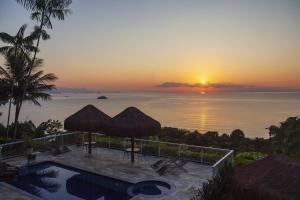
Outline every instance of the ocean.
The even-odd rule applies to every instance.
[[[230,133],[235,129],[242,129],[248,138],[261,137],[268,138],[268,131],[266,128],[272,125],[277,125],[288,117],[293,116],[299,116],[300,112],[300,93],[255,93],[251,92],[247,93],[241,93],[198,94],[156,93],[100,93],[102,94],[88,93],[77,94],[75,93],[67,93],[53,94],[53,101],[41,102],[42,106],[40,107],[27,103],[24,104],[20,117],[21,120],[32,120],[36,125],[49,119],[53,119],[63,121],[67,117],[80,109],[87,104],[92,104],[112,117],[120,112],[127,107],[134,106],[161,122],[162,126],[166,126],[196,130],[200,132],[213,131],[218,131],[220,134],[225,133]],[[0,122],[6,124],[7,106],[1,106],[0,110],[3,114],[0,118]],[[107,96],[108,100],[98,100],[97,97],[103,95]]]

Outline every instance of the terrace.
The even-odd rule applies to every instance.
[[[138,139],[135,140],[136,146],[140,148],[140,154],[136,155],[137,160],[133,165],[130,161],[124,154],[124,149],[129,145],[129,139],[108,137],[101,134],[93,133],[96,144],[90,157],[83,146],[78,146],[78,142],[82,137],[82,133],[64,133],[66,134],[55,135],[34,139],[35,151],[38,152],[37,157],[34,163],[38,163],[44,161],[52,161],[102,175],[118,179],[132,183],[135,183],[146,180],[159,180],[167,183],[172,186],[172,191],[165,196],[159,197],[151,197],[151,199],[173,199],[188,200],[192,197],[196,190],[202,187],[203,183],[208,181],[218,170],[224,163],[232,159],[233,151],[229,150],[214,148],[189,145]],[[24,154],[25,151],[23,141],[16,142],[2,145],[2,159],[7,163],[12,165],[21,167],[27,164],[27,160]],[[162,159],[175,158],[179,160],[185,160],[187,163],[181,168],[176,168],[167,172],[161,176],[156,173],[150,165]],[[66,146],[72,151],[54,156],[49,153],[49,144],[57,144]],[[9,198],[20,194],[26,200],[24,192],[9,186],[0,190],[1,195],[5,195]],[[137,195],[131,199],[148,199],[150,196]],[[32,199],[32,196],[28,195],[28,199]]]

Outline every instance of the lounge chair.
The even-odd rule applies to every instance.
[[[163,159],[165,160],[160,160],[151,165],[151,168],[155,170],[159,169],[160,167],[170,162],[172,160],[168,159]]]
[[[52,146],[51,144],[50,150],[51,154],[55,156],[63,153],[69,152],[70,150],[68,147],[54,144]]]
[[[173,161],[167,163],[162,166],[157,170],[156,169],[156,173],[157,173],[161,176],[165,174],[167,172],[169,172],[175,169],[179,169],[183,167],[186,163],[185,161],[181,160],[176,160],[175,162]]]

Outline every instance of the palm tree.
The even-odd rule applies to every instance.
[[[9,98],[9,84],[8,82],[4,80],[0,80],[0,106],[3,105],[5,105],[7,102]]]
[[[8,82],[4,80],[0,80],[0,106],[3,105],[5,105],[7,102],[9,98],[9,90],[10,92],[9,87],[10,89],[9,84]],[[1,117],[2,113],[0,110],[0,115]]]
[[[29,55],[29,53],[34,51],[37,49],[36,48],[33,44],[34,40],[38,39],[37,38],[37,32],[35,31],[30,34],[30,35],[25,37],[24,33],[27,27],[26,23],[20,27],[20,28],[15,36],[12,36],[7,33],[1,32],[0,35],[0,40],[4,43],[9,44],[6,46],[0,47],[0,53],[4,55],[13,55],[15,58],[17,54],[21,52],[25,55]],[[11,112],[11,98],[9,98],[9,105],[7,123],[7,135],[9,131],[10,116]],[[10,96],[12,96],[14,91],[13,92],[15,82],[13,76],[12,79],[10,90]]]
[[[6,56],[6,68],[0,67],[0,79],[10,82],[15,81],[14,88],[14,93],[12,97],[13,103],[15,106],[15,116],[14,123],[16,127],[17,125],[19,116],[23,101],[28,101],[40,106],[39,100],[51,100],[51,95],[45,92],[55,89],[55,85],[49,84],[57,79],[57,78],[53,73],[46,74],[41,70],[38,69],[42,66],[43,60],[41,59],[37,59],[32,67],[32,73],[29,75],[31,60],[23,53],[19,53],[16,57],[9,55]],[[24,91],[24,85],[27,84],[26,91]],[[16,135],[16,128],[14,131],[14,138]]]
[[[64,20],[66,15],[67,15],[71,14],[71,10],[67,8],[71,5],[72,1],[73,0],[16,0],[18,4],[19,2],[23,7],[31,12],[31,16],[32,20],[36,20],[39,24],[40,25],[35,28],[38,33],[39,33],[36,45],[36,48],[34,52],[34,53],[28,73],[30,76],[36,59],[36,54],[37,54],[41,38],[44,39],[42,34],[46,32],[44,28],[48,28],[52,29],[53,28],[51,20],[51,18],[60,20]],[[25,83],[24,87],[24,91],[26,91],[29,84]],[[24,98],[25,94],[24,92],[22,99],[21,98],[21,103],[22,105],[22,100]],[[15,126],[15,131],[16,133],[17,126]]]

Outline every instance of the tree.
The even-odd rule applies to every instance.
[[[8,102],[9,96],[9,83],[7,81],[3,80],[0,79],[0,106],[3,105],[4,105]],[[6,128],[0,123],[0,137],[6,132]],[[0,112],[0,117],[2,114],[2,112]]]
[[[285,121],[280,124],[280,126],[276,126],[274,125],[269,127],[269,134],[271,143],[275,151],[279,153],[283,153],[287,155],[296,157],[300,158],[300,118],[294,117],[290,117]]]
[[[25,55],[29,55],[29,53],[34,51],[37,50],[33,45],[34,40],[38,39],[37,38],[37,33],[36,31],[32,32],[29,36],[25,36],[25,31],[27,26],[28,25],[24,24],[19,29],[16,35],[14,36],[10,35],[7,33],[1,32],[0,35],[0,39],[2,42],[7,44],[7,46],[4,46],[0,48],[0,53],[4,55],[14,56],[15,58],[18,53],[22,53]],[[11,110],[11,96],[13,96],[14,88],[15,81],[13,76],[12,79],[10,89],[5,88],[5,91],[10,91],[9,94],[9,105],[7,123],[7,127],[9,127]],[[7,129],[8,133],[9,129]]]
[[[68,8],[72,2],[72,0],[16,0],[17,2],[18,3],[22,5],[25,9],[31,12],[31,18],[39,23],[39,26],[36,26],[37,38],[36,48],[33,55],[31,62],[29,66],[28,75],[31,76],[32,71],[34,67],[34,65],[40,42],[40,39],[47,39],[49,38],[44,28],[48,28],[52,29],[53,28],[51,20],[53,17],[53,19],[64,20],[66,15],[68,15],[72,12]],[[24,90],[24,92],[21,99],[21,106],[23,101],[25,97],[25,92],[29,86],[29,83],[25,82],[23,92]],[[16,127],[15,130],[16,132]]]
[[[4,80],[0,80],[0,106],[3,105],[4,105],[8,102],[9,96],[9,84],[8,82]]]
[[[36,128],[35,133],[35,137],[41,137],[45,136],[45,133],[50,134],[55,134],[59,133],[60,129],[62,128],[62,124],[61,122],[57,120],[52,120],[50,119],[45,122],[43,122]]]
[[[231,139],[233,143],[239,143],[244,140],[245,136],[245,135],[242,130],[238,129],[236,129],[231,133],[230,138]]]
[[[16,127],[17,125],[19,116],[23,101],[28,101],[33,103],[36,105],[40,106],[39,100],[50,100],[52,96],[46,92],[55,88],[56,85],[50,84],[58,78],[52,73],[46,74],[41,70],[39,70],[43,63],[42,59],[37,59],[34,64],[32,68],[32,73],[30,76],[28,72],[30,69],[30,60],[24,53],[20,53],[15,57],[10,55],[6,56],[6,68],[0,67],[0,79],[7,81],[11,83],[13,81],[13,77],[16,84],[14,84],[14,93],[12,97],[15,108],[15,116],[14,123]],[[14,138],[16,135],[16,128],[14,131]],[[24,85],[27,84],[26,91],[23,90],[25,89]]]
[[[194,197],[193,196],[192,200],[229,200],[233,199],[232,196],[231,192],[232,184],[232,176],[234,168],[233,167],[231,163],[225,163],[225,165],[219,170],[217,175],[212,178],[212,180],[210,180],[206,183],[203,184],[203,188],[198,190]]]

